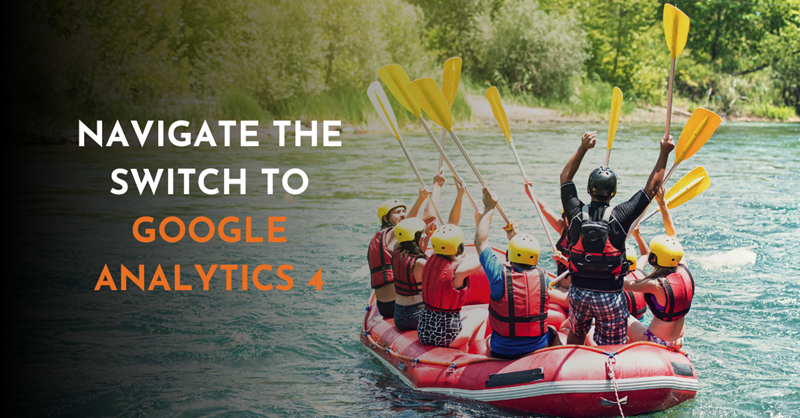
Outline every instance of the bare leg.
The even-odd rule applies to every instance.
[[[474,334],[484,325],[488,317],[488,310],[484,310],[472,309],[466,316],[462,317],[462,329],[460,333],[450,345],[453,348],[458,348],[466,352],[468,345],[467,343],[472,339]]]
[[[644,324],[639,321],[632,316],[628,316],[628,329],[627,331],[628,343],[639,341],[647,341],[646,335],[644,334],[647,329]]]

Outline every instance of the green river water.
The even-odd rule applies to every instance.
[[[359,342],[361,321],[370,291],[367,275],[361,274],[369,239],[377,231],[376,206],[390,196],[413,202],[418,186],[395,140],[387,132],[342,136],[342,148],[278,147],[275,140],[262,137],[260,148],[84,147],[75,145],[12,147],[10,230],[9,318],[12,410],[15,415],[86,416],[509,416],[514,414],[488,405],[414,392],[382,366]],[[678,167],[668,186],[699,164],[707,168],[713,185],[707,192],[673,212],[698,289],[687,322],[686,347],[699,376],[698,397],[653,417],[800,417],[800,257],[797,252],[800,229],[800,124],[724,123],[703,149]],[[225,243],[217,237],[206,243],[140,243],[131,236],[133,221],[140,216],[220,219],[226,216],[253,217],[253,235],[266,236],[268,216],[286,216],[286,243]],[[251,181],[246,195],[206,196],[200,193],[167,195],[163,189],[155,196],[130,191],[124,196],[112,196],[111,170],[118,168],[247,168]],[[544,232],[522,188],[518,169],[498,128],[461,132],[461,139],[510,218],[545,244]],[[586,129],[600,129],[600,143],[605,142],[604,125],[553,124],[514,127],[515,142],[540,197],[560,209],[558,175]],[[617,199],[627,198],[643,186],[657,156],[661,125],[622,125],[610,161],[620,180]],[[225,290],[223,273],[218,271],[206,292],[193,264],[283,265],[293,265],[294,286],[287,291],[240,290],[236,272],[232,291]],[[93,290],[105,264],[119,281],[119,264],[133,270],[145,264],[148,285],[157,265],[162,265],[172,286],[173,265],[181,264],[181,283],[194,285],[192,291]],[[288,204],[278,183],[274,195],[267,195],[261,167],[303,168],[311,179],[308,190]],[[432,144],[420,131],[405,132],[405,140],[428,182],[439,162]],[[576,178],[579,186],[606,154],[601,144],[587,156]],[[478,184],[454,146],[448,146],[449,154],[478,198]],[[461,225],[469,238],[474,232],[471,208],[465,198]],[[641,228],[647,240],[663,230],[657,216]],[[456,192],[451,178],[443,191],[442,208],[448,209]],[[499,225],[493,225],[491,240],[498,247],[506,242]],[[305,285],[322,268],[323,290]],[[262,283],[285,284],[272,273],[262,273]],[[555,267],[549,257],[542,257],[545,268]]]

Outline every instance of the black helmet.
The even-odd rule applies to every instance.
[[[615,174],[610,168],[601,166],[595,169],[590,175],[588,182],[587,190],[590,195],[604,200],[612,198],[616,194],[617,179]]]

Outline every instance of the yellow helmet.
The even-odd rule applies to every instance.
[[[683,256],[683,248],[676,238],[665,235],[659,235],[651,240],[650,245],[651,256],[649,260],[651,264],[656,264],[663,267],[677,267]]]
[[[464,238],[462,230],[458,226],[448,224],[437,229],[431,237],[431,243],[436,254],[443,255],[457,255],[459,246],[463,244]]]
[[[540,246],[538,240],[530,234],[518,234],[508,244],[507,252],[508,260],[512,262],[528,265],[535,265],[538,263],[540,252]]]
[[[636,269],[637,259],[635,248],[630,244],[626,244],[626,252],[625,250],[626,258],[629,263],[629,271],[633,271]]]
[[[379,206],[378,211],[379,221],[383,224],[383,218],[390,212],[394,209],[398,207],[402,207],[407,209],[407,207],[401,200],[397,199],[390,199],[385,201]]]
[[[413,218],[407,218],[399,222],[394,229],[394,233],[399,243],[413,241],[416,233],[425,229],[426,225],[424,221],[417,217]]]

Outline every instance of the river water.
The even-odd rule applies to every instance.
[[[359,342],[360,323],[370,290],[362,268],[368,241],[377,229],[376,206],[384,199],[398,197],[412,204],[418,186],[395,140],[387,132],[344,136],[342,148],[280,147],[264,137],[260,148],[109,148],[66,146],[12,147],[12,201],[8,207],[11,274],[7,276],[9,312],[12,411],[29,415],[74,416],[461,416],[514,415],[487,405],[418,393],[403,384],[371,356]],[[728,123],[720,127],[705,147],[678,167],[668,186],[699,164],[707,168],[713,184],[707,192],[673,212],[698,289],[687,323],[686,346],[700,378],[697,398],[653,417],[719,416],[800,417],[800,257],[796,251],[800,229],[800,124]],[[200,193],[167,195],[162,187],[156,196],[129,191],[124,197],[111,195],[110,171],[116,168],[247,168],[252,180],[245,195],[207,196]],[[186,239],[177,244],[136,242],[131,233],[133,222],[140,216],[176,216],[187,222],[200,215],[218,221],[226,216],[253,217],[253,235],[267,237],[268,217],[285,216],[286,243],[228,243],[216,238],[203,244]],[[498,128],[461,132],[461,139],[510,218],[545,244],[544,232],[523,190],[516,164]],[[558,175],[586,128],[604,131],[603,125],[523,125],[514,129],[515,141],[540,197],[560,209]],[[657,156],[661,125],[622,125],[615,141],[610,163],[620,179],[617,201],[626,198],[643,186]],[[225,273],[218,271],[205,292],[194,264],[207,268],[212,264],[292,266],[293,287],[288,290],[241,290],[239,270],[233,273],[232,290],[225,290]],[[135,272],[144,264],[148,285],[159,263],[172,288],[175,264],[181,265],[181,283],[193,285],[192,291],[140,290],[129,283],[128,291],[94,290],[105,264],[119,285],[120,263]],[[308,190],[288,204],[277,182],[275,194],[267,196],[261,168],[303,168],[311,179]],[[438,163],[432,143],[418,131],[408,131],[404,137],[427,181]],[[576,178],[579,186],[606,155],[601,144],[587,156]],[[478,184],[454,146],[447,150],[478,199]],[[474,232],[471,208],[465,198],[461,225],[469,238]],[[646,240],[664,230],[656,216],[641,228]],[[450,178],[442,195],[442,210],[448,213],[455,191]],[[490,239],[497,247],[506,245],[500,226],[494,224]],[[325,285],[320,290],[306,285],[320,268]],[[261,272],[261,283],[286,284],[273,273]],[[552,268],[553,261],[543,257],[545,268]]]

